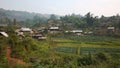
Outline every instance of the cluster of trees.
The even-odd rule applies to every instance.
[[[113,16],[107,17],[106,17],[102,15],[101,17],[95,16],[91,13],[89,12],[83,16],[82,15],[70,14],[72,15],[58,16],[53,14],[49,15],[44,15],[36,13],[31,13],[20,11],[12,11],[8,10],[0,9],[0,24],[14,24],[16,23],[17,25],[31,27],[38,27],[42,26],[47,27],[49,25],[49,21],[53,24],[55,25],[53,26],[59,26],[64,29],[77,29],[92,28],[97,27],[102,25],[109,26],[113,26],[117,28],[120,28],[120,18],[119,14]]]
[[[38,27],[42,26],[47,27],[51,24],[54,26],[58,26],[64,29],[69,29],[67,30],[72,29],[80,29],[93,28],[101,26],[103,26],[107,27],[112,26],[118,28],[120,28],[120,18],[119,14],[118,14],[114,16],[106,17],[102,15],[101,17],[95,16],[91,13],[89,11],[87,14],[83,16],[74,14],[62,16],[59,17],[53,14],[48,18],[36,16],[33,17],[33,19],[29,19],[24,22],[27,22],[27,25],[31,23],[31,27]]]
[[[73,14],[72,15],[68,15],[61,17],[61,22],[62,20],[63,24],[67,24],[68,23],[72,24],[71,28],[73,26],[76,28],[84,28],[93,27],[97,27],[105,24],[107,26],[113,26],[119,28],[120,24],[120,17],[118,13],[116,16],[106,17],[102,15],[101,17],[96,16],[92,16],[94,15],[92,14],[90,12],[88,13],[84,16],[77,15]]]

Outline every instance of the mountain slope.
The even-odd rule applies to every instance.
[[[37,16],[42,17],[49,18],[51,16],[48,14],[44,14],[36,13],[32,13],[24,11],[19,11],[11,10],[7,10],[0,8],[0,19],[8,17],[10,19],[14,19],[14,18],[21,21],[22,20],[23,21],[27,19],[33,19],[35,15],[36,16],[37,14]]]

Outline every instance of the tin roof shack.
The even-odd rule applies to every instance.
[[[73,30],[69,32],[75,33],[74,34],[79,36],[83,35],[83,30]]]
[[[27,36],[31,36],[33,33],[32,29],[28,28],[22,28],[18,31],[22,33],[23,31],[23,35]]]
[[[46,40],[47,38],[48,37],[43,37],[42,34],[35,34],[33,35],[32,36],[32,37],[38,40]]]
[[[108,35],[114,35],[115,31],[115,27],[107,27],[107,31]]]
[[[46,27],[40,27],[42,28],[38,28],[36,33],[42,33],[40,34],[47,33],[47,31]]]
[[[114,31],[115,29],[115,27],[109,27],[106,29]]]
[[[9,37],[9,35],[5,32],[0,32],[0,36],[1,42],[2,42],[6,41],[4,39]]]
[[[20,37],[18,38],[22,40],[25,36],[22,31],[21,33],[20,30],[20,29],[16,29],[18,30],[15,30],[16,34]]]
[[[95,33],[92,31],[87,31],[83,33],[86,35],[93,35]]]
[[[49,30],[50,35],[51,34],[58,33],[60,32],[60,28],[58,27],[50,27]]]
[[[9,37],[7,33],[5,32],[0,32],[0,36],[7,37]]]
[[[36,39],[39,39],[37,38],[42,37],[42,34],[33,34],[32,37]]]
[[[6,45],[4,44],[7,39],[9,36],[6,32],[0,32],[0,40],[1,38],[0,43],[2,45]]]

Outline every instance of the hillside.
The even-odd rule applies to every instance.
[[[12,10],[7,10],[0,8],[0,19],[7,17],[11,19],[17,18],[15,19],[19,20],[23,20],[23,21],[27,19],[33,19],[35,15],[36,16],[37,14],[37,16],[42,17],[49,18],[50,16],[50,14],[44,14],[36,13],[32,13],[24,11],[20,11]]]

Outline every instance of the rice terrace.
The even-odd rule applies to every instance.
[[[68,41],[64,42],[65,41],[61,42],[63,41],[59,41],[56,43],[61,43],[59,42],[63,43],[60,45],[64,44],[63,45],[64,46],[59,46],[54,49],[59,52],[69,53],[76,54],[81,54],[79,55],[85,54],[89,54],[89,53],[93,54],[98,53],[103,53],[101,52],[105,53],[114,54],[119,54],[120,56],[120,50],[119,45],[120,45],[118,40],[117,39],[118,42],[115,42],[115,38],[114,41],[110,40],[114,38],[109,39],[111,38],[109,38],[107,41],[106,39],[106,43],[104,38],[104,40],[101,40],[101,37],[98,38],[97,36],[96,40],[94,37],[95,41],[88,42],[88,37],[91,39],[93,37],[95,36],[93,36],[89,37],[89,36],[87,37],[86,35],[87,39],[86,40],[84,39],[82,37],[76,37],[79,38],[80,38],[79,40],[81,41],[85,41],[86,42],[77,42],[78,40],[78,38],[77,41],[71,42],[67,42]],[[101,43],[101,41],[104,41],[104,42]],[[78,46],[74,45],[74,44],[78,44],[76,45]],[[84,46],[82,46],[83,43]],[[66,42],[67,44],[65,45]],[[81,40],[81,39],[82,38],[83,39]],[[73,44],[71,43],[75,43]],[[114,48],[113,46],[114,44]]]

